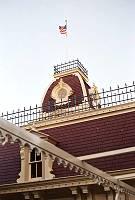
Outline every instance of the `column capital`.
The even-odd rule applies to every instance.
[[[35,191],[31,194],[33,194],[34,199],[40,199],[41,196],[39,192]]]
[[[85,186],[80,186],[81,189],[83,194],[88,194],[88,186],[84,185]]]
[[[78,194],[78,190],[77,187],[70,187],[70,189],[72,193],[72,195],[77,195]]]
[[[23,193],[24,197],[25,200],[29,200],[31,197],[30,198],[30,193]]]

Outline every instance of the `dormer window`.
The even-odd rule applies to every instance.
[[[35,148],[31,149],[29,145],[26,145],[20,149],[21,163],[21,172],[19,173],[19,177],[17,181],[19,183],[29,181],[35,181],[52,179],[56,176],[52,173],[53,169],[52,167],[53,165],[54,159],[48,155],[41,151]],[[56,145],[56,141],[54,139],[47,135],[34,130],[35,131],[31,130],[32,133],[39,136],[40,137],[46,141],[47,141],[55,145]]]
[[[35,148],[34,148],[30,154],[30,164],[31,168],[30,166],[31,170],[31,178],[37,178],[42,177],[42,157],[41,153],[38,153]]]

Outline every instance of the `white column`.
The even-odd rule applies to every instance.
[[[87,195],[87,200],[92,200],[92,194],[90,190]]]
[[[23,147],[21,147],[20,150],[21,164],[21,170],[19,176],[21,177],[16,181],[19,183],[24,182],[29,180],[29,162],[30,148],[27,146]]]
[[[120,200],[120,192],[116,192],[115,196],[115,200]]]
[[[25,163],[24,158],[24,147],[20,147],[20,152],[21,166],[21,170],[19,174],[19,178],[17,180],[18,183],[24,182],[24,168],[25,164],[23,163]]]
[[[114,199],[113,196],[114,196],[112,191],[111,190],[107,192],[107,200],[113,200]]]
[[[46,180],[52,179],[56,176],[51,173],[52,172],[52,168],[54,160],[50,157],[51,156],[45,155],[42,151],[42,178]]]
[[[110,187],[106,185],[105,184],[104,189],[105,193],[106,191],[107,197],[106,199],[109,200],[114,200],[114,194]]]

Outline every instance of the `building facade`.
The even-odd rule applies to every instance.
[[[135,198],[135,110],[135,83],[129,86],[119,87],[105,91],[106,90],[99,91],[95,85],[88,85],[88,72],[78,59],[74,61],[55,66],[54,69],[54,80],[47,90],[43,99],[42,105],[16,112],[4,114],[0,116],[8,121],[1,120],[0,171],[0,198],[5,200],[12,199],[54,199],[69,200],[73,199],[104,200],[134,200]],[[16,125],[16,126],[10,124],[10,122]]]

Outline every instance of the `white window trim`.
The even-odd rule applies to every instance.
[[[29,180],[32,181],[42,180],[43,178],[42,179],[43,175],[43,154],[41,151],[41,160],[40,161],[36,161],[32,162],[30,161],[31,157],[31,152],[33,151],[30,151],[29,154]],[[33,163],[37,163],[40,162],[42,163],[42,176],[40,177],[36,177],[32,178],[31,175],[31,164]],[[36,173],[37,173],[37,172],[36,171]]]

